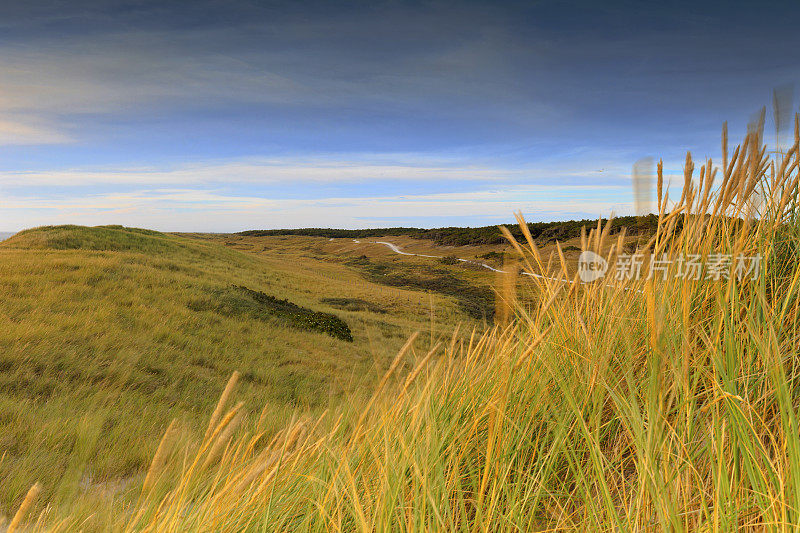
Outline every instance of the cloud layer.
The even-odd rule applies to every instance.
[[[655,5],[571,0],[566,2],[306,2],[98,0],[36,1],[0,4],[0,230],[46,223],[125,223],[165,229],[235,230],[250,227],[481,224],[510,219],[512,210],[522,209],[532,220],[630,212],[629,173],[631,163],[646,156],[662,157],[675,173],[689,148],[700,158],[717,155],[719,124],[729,119],[733,136],[742,131],[751,112],[767,102],[772,87],[800,75],[800,62],[791,54],[774,52],[775,35],[781,35],[781,50],[796,50],[800,38],[793,26],[799,9],[785,4],[754,6],[747,2]],[[783,14],[766,21],[768,11]]]

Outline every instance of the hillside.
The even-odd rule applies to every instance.
[[[258,414],[237,401],[252,393],[235,372],[204,425],[192,431],[166,429],[146,477],[124,511],[114,504],[88,508],[77,505],[38,523],[42,531],[344,531],[783,531],[800,522],[800,465],[798,332],[800,301],[799,125],[792,148],[777,173],[766,174],[768,156],[751,133],[734,153],[717,189],[706,179],[677,203],[685,224],[677,224],[678,214],[664,215],[669,199],[659,193],[659,225],[652,256],[671,260],[665,276],[608,276],[575,285],[541,276],[523,279],[532,298],[515,300],[511,283],[502,291],[505,322],[461,336],[410,335],[368,397],[352,398],[320,414],[299,410],[277,433],[273,415]],[[376,294],[429,285],[431,300],[458,310],[454,287],[476,286],[486,269],[472,271],[438,256],[398,254],[398,245],[413,247],[410,236],[392,238],[393,249],[378,241],[301,236],[197,236],[199,246],[222,242],[236,260],[312,266],[320,295],[350,271],[351,299],[325,298],[332,305],[388,315],[390,307],[377,307]],[[613,241],[610,224],[589,233],[583,248],[601,255]],[[513,244],[528,268],[547,267],[536,248],[527,242]],[[685,253],[696,253],[703,275],[692,276],[683,271]],[[769,182],[777,192],[765,199],[752,191]],[[608,263],[625,254],[628,243],[619,242]],[[757,269],[738,270],[740,259],[756,260]],[[687,158],[686,181],[690,183],[694,164]],[[433,247],[416,240],[416,252]],[[77,446],[69,457],[79,457],[84,447]]]
[[[797,521],[798,467],[797,392],[798,226],[797,205],[773,196],[767,218],[705,217],[703,204],[676,225],[677,215],[662,216],[652,253],[676,257],[693,248],[706,259],[734,253],[762,259],[766,268],[741,278],[732,268],[721,276],[604,279],[574,286],[542,277],[526,277],[504,287],[501,328],[470,313],[489,304],[478,297],[494,276],[488,269],[447,258],[506,253],[490,247],[444,247],[406,235],[382,241],[313,236],[171,235],[126,228],[38,227],[0,245],[3,287],[9,297],[3,318],[0,396],[3,448],[3,496],[13,509],[29,486],[45,488],[37,506],[50,505],[35,531],[265,531],[448,530],[452,531],[771,530]],[[750,199],[744,184],[760,179],[762,151],[737,153],[747,174],[726,174],[719,194],[709,192],[714,211],[726,214]],[[584,244],[596,253],[607,253],[615,240],[618,257],[643,237],[614,238],[609,225],[590,232]],[[797,197],[797,179],[784,171],[777,181],[786,198]],[[540,264],[535,246],[515,244],[526,265]],[[745,192],[733,205],[725,190]],[[295,320],[294,314],[331,321]]]
[[[430,328],[429,301],[448,312],[451,324],[466,319],[448,299],[406,289],[391,290],[363,279],[358,272],[344,266],[299,257],[289,261],[247,254],[216,243],[134,228],[59,226],[28,229],[0,244],[0,290],[5,297],[0,315],[0,451],[6,455],[0,463],[0,511],[7,513],[17,505],[32,482],[41,481],[45,499],[56,506],[80,495],[90,508],[92,499],[122,493],[137,484],[171,418],[178,417],[184,432],[198,430],[233,370],[241,372],[240,398],[250,410],[262,411],[270,427],[282,427],[294,409],[316,412],[369,385],[412,331]],[[367,304],[347,307],[353,301]]]

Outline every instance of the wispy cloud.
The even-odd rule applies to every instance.
[[[358,197],[336,197],[316,199],[278,199],[232,195],[214,190],[180,189],[146,189],[125,193],[109,193],[67,198],[50,198],[11,196],[5,199],[0,215],[0,225],[14,229],[36,225],[50,224],[65,220],[85,224],[117,223],[153,227],[164,230],[197,231],[232,231],[252,228],[320,226],[325,227],[354,227],[391,226],[400,223],[413,225],[415,220],[458,220],[465,225],[478,220],[488,223],[506,222],[512,219],[512,211],[521,210],[531,219],[591,217],[612,212],[625,213],[632,209],[625,189],[620,187],[555,187],[527,186],[506,189],[421,195]],[[585,199],[576,201],[576,193]]]
[[[466,154],[382,153],[358,153],[264,158],[254,157],[231,160],[196,161],[182,164],[140,167],[92,167],[38,171],[12,170],[0,171],[0,186],[9,189],[48,186],[71,188],[99,185],[139,185],[244,184],[352,184],[387,181],[407,182],[410,188],[421,182],[481,182],[498,184],[533,183],[558,185],[591,185],[616,184],[628,179],[625,159],[618,155],[616,159],[591,153],[572,156],[570,166],[559,160],[543,160],[534,165],[529,163],[512,165],[500,158],[476,158]]]
[[[70,142],[72,141],[71,137],[52,126],[44,124],[39,120],[35,119],[23,119],[9,120],[0,118],[0,146],[7,145],[25,145],[58,144]]]
[[[282,102],[299,101],[304,93],[302,86],[288,78],[214,49],[227,32],[183,30],[171,33],[153,31],[111,32],[99,35],[69,37],[53,41],[43,38],[33,47],[3,47],[0,59],[0,111],[22,111],[61,115],[120,112],[144,105],[176,105],[213,99],[242,102]]]
[[[166,185],[216,183],[288,184],[313,183],[356,183],[365,181],[400,180],[409,182],[434,180],[441,181],[500,181],[525,176],[524,171],[519,169],[490,168],[474,165],[430,160],[378,161],[350,160],[339,158],[324,159],[311,157],[303,159],[292,158],[274,159],[249,159],[241,161],[194,163],[172,167],[152,168],[102,169],[0,172],[0,185],[9,188],[29,187],[51,185],[62,187],[81,187],[89,185],[137,184]]]

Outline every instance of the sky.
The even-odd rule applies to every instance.
[[[728,120],[733,140],[742,136],[753,113],[771,102],[773,87],[790,87],[800,76],[800,6],[789,2],[595,2],[577,1],[479,2],[262,2],[238,0],[147,1],[35,0],[0,3],[0,232],[48,224],[119,224],[169,231],[237,231],[247,229],[314,227],[475,226],[512,222],[515,210],[531,221],[592,218],[633,213],[631,168],[642,157],[663,158],[668,179],[679,176],[687,149],[699,160],[719,157],[721,124]]]

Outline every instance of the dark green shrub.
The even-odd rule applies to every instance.
[[[190,302],[188,307],[195,311],[201,311],[210,310],[226,316],[248,316],[259,319],[277,318],[296,328],[325,333],[335,338],[349,342],[353,341],[352,333],[348,325],[341,319],[335,315],[306,308],[297,305],[285,299],[280,299],[270,295],[241,286],[233,285],[229,288],[214,290],[210,299]]]

